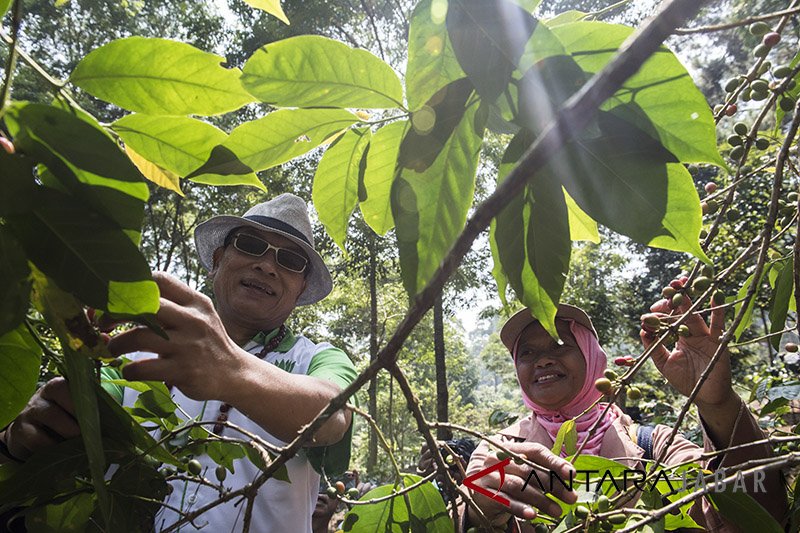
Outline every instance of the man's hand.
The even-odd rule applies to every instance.
[[[196,400],[225,399],[229,386],[241,365],[241,359],[248,356],[228,335],[225,328],[210,299],[166,273],[158,272],[152,274],[161,291],[160,308],[156,316],[170,339],[165,339],[146,327],[140,326],[114,336],[109,342],[109,350],[114,356],[139,351],[148,351],[158,354],[157,358],[133,362],[123,369],[124,377],[129,380],[157,380],[176,386],[187,396]]]
[[[507,507],[495,500],[474,491],[472,495],[476,503],[493,525],[498,526],[505,524],[513,515],[526,520],[534,519],[537,514],[537,509],[551,516],[557,517],[561,515],[561,507],[546,495],[535,481],[526,485],[526,481],[531,472],[531,467],[527,465],[518,465],[512,462],[504,467],[504,479],[501,487],[500,472],[496,470],[472,482],[508,500],[511,504]],[[554,454],[546,447],[537,443],[508,443],[507,448],[514,453],[525,456],[532,462],[542,467],[546,472],[538,471],[539,479],[550,479],[551,470],[567,481],[572,473],[573,477],[575,469],[568,461]],[[565,502],[572,503],[577,502],[577,495],[558,483],[554,483],[552,495]],[[500,462],[496,454],[490,454],[485,459],[482,469],[488,468]],[[478,515],[473,509],[468,509],[471,524],[480,526],[481,522]]]
[[[18,417],[9,425],[5,432],[4,439],[12,458],[24,460],[41,449],[52,446],[64,440],[80,435],[80,429],[74,416],[74,407],[67,382],[64,378],[58,377],[49,381],[34,394]]]
[[[653,361],[660,372],[676,390],[685,396],[689,395],[718,348],[724,325],[724,308],[716,308],[711,312],[710,327],[699,314],[692,314],[683,322],[688,328],[690,337],[679,337],[675,347],[671,352],[663,344],[653,351],[652,356]],[[727,350],[721,355],[694,401],[700,406],[710,407],[725,404],[735,397],[731,380],[730,356]],[[684,298],[683,303],[676,309],[671,308],[668,299],[660,300],[651,307],[652,313],[643,315],[640,336],[645,347],[649,348],[656,338],[654,331],[645,322],[647,318],[653,316],[668,322],[687,311],[691,305],[689,298]]]

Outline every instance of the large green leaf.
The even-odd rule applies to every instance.
[[[297,109],[295,110],[277,110],[260,119],[245,123],[233,130],[227,140],[213,150],[209,160],[187,177],[193,178],[202,174],[240,174],[267,169],[290,160],[315,148],[332,135],[350,126],[359,120],[355,115],[345,110],[333,109]]]
[[[564,189],[565,200],[567,205],[569,219],[570,235],[571,240],[576,241],[587,241],[599,244],[600,240],[597,224],[594,220],[585,213],[580,208]]]
[[[673,156],[658,143],[632,125],[608,112],[599,112],[597,129],[571,141],[545,167],[544,172],[560,180],[576,203],[594,220],[641,243],[656,247],[691,253],[704,261],[708,260],[699,244],[702,216],[699,198],[690,175],[683,165],[676,163]]]
[[[521,7],[508,0],[450,0],[446,20],[449,37],[460,65],[467,74],[484,101],[488,104],[494,102],[507,86],[538,21]]]
[[[359,177],[363,169],[362,161],[371,136],[369,129],[351,129],[330,146],[321,159],[313,181],[312,199],[320,220],[335,243],[344,251],[344,243],[351,214],[358,201]]]
[[[7,477],[0,480],[0,513],[17,506],[35,497],[42,499],[54,496],[75,486],[75,475],[85,475],[88,470],[87,456],[81,439],[77,437],[52,446],[46,447],[35,454]]]
[[[715,124],[707,101],[694,83],[686,70],[672,52],[662,46],[601,108],[614,113],[635,125],[657,140],[681,162],[707,162],[725,166],[716,146]],[[600,22],[575,22],[554,27],[552,31],[584,71],[593,74],[600,71],[612,58],[621,44],[631,35],[634,29],[630,27]],[[637,107],[631,107],[623,104],[635,103]]]
[[[83,353],[72,349],[68,343],[62,341],[66,373],[65,377],[69,382],[70,395],[74,405],[75,417],[80,427],[82,440],[86,451],[92,483],[98,502],[98,506],[104,522],[107,526],[111,528],[111,499],[105,483],[106,462],[102,438],[97,396],[95,392],[95,363]]]
[[[444,501],[436,488],[428,482],[407,493],[407,499],[403,497],[392,498],[378,503],[354,506],[346,516],[342,526],[343,531],[349,533],[373,533],[377,532],[388,533],[448,533],[453,531],[453,524],[448,514]],[[362,501],[388,496],[400,488],[396,485],[385,485],[372,490],[361,497]],[[405,474],[402,479],[402,487],[408,487],[421,480],[420,476]]]
[[[551,335],[556,338],[555,317],[560,297],[569,267],[571,248],[568,211],[561,183],[544,172],[534,176],[522,195],[514,199],[498,215],[490,232],[504,276],[522,302],[544,326]],[[500,166],[499,182],[507,175],[533,140],[532,134],[523,129],[509,144]]]
[[[3,177],[3,193],[0,197],[0,217],[10,214],[28,211],[32,207],[36,185],[34,177],[34,169],[36,162],[31,158],[21,154],[11,155],[0,149],[0,173]]]
[[[410,110],[415,111],[419,109],[436,93],[451,82],[466,76],[455,56],[445,22],[447,10],[447,0],[423,0],[417,4],[412,14],[409,27],[408,60],[405,79],[408,104]]]
[[[255,8],[260,9],[274,16],[289,26],[290,23],[283,10],[280,4],[280,0],[244,0],[247,4]]]
[[[381,128],[373,135],[366,158],[366,167],[363,178],[363,183],[366,194],[366,199],[362,200],[359,205],[365,221],[378,235],[385,235],[394,225],[391,210],[391,188],[394,177],[401,142],[405,136],[409,125],[408,121],[403,120],[391,123]]]
[[[411,168],[399,168],[391,193],[392,212],[396,227],[403,283],[408,293],[413,296],[423,288],[434,273],[464,226],[468,210],[473,200],[474,182],[483,133],[483,126],[477,118],[475,102],[468,105],[459,124],[433,162],[421,172]]]
[[[278,107],[396,108],[402,108],[403,90],[399,79],[390,66],[366,50],[354,49],[340,42],[322,36],[304,35],[276,41],[258,49],[248,60],[243,68],[242,83],[251,94],[262,101]]]
[[[22,323],[28,308],[31,285],[29,278],[30,270],[27,262],[27,258],[12,233],[4,226],[0,225],[0,292],[3,296],[0,302],[0,336],[14,329]]]
[[[213,148],[226,140],[228,134],[210,124],[190,117],[164,116],[132,114],[120,118],[111,125],[113,129],[129,147],[146,159],[180,176],[187,176],[204,163],[209,157]],[[193,177],[195,182],[217,185],[251,185],[266,190],[253,172],[241,175],[226,175],[205,174]]]
[[[124,229],[136,234],[140,231],[144,214],[144,204],[150,194],[141,174],[119,147],[97,123],[91,123],[59,108],[38,104],[14,106],[6,116],[6,120],[13,135],[17,148],[47,166],[58,182],[59,187],[68,191],[111,219]]]
[[[793,290],[794,286],[793,273],[793,264],[792,257],[780,262],[780,268],[774,286],[772,301],[769,313],[770,325],[770,333],[776,333],[782,331],[786,326],[786,320],[790,302],[793,298]],[[770,337],[770,342],[776,350],[780,349],[781,334]],[[778,266],[777,264],[770,271],[770,275]]]
[[[731,487],[723,491],[711,491],[708,495],[713,502],[718,508],[721,514],[731,522],[739,527],[741,531],[757,531],[761,533],[782,533],[784,530],[768,512],[747,493],[734,491]]]
[[[468,79],[464,78],[455,81],[443,88],[430,99],[428,104],[413,114],[411,120],[411,125],[400,146],[397,163],[398,167],[414,169],[418,172],[423,172],[432,165],[451,138],[455,129],[460,125],[465,112],[467,102],[474,89]]]
[[[170,115],[214,115],[234,110],[254,100],[241,86],[239,69],[228,69],[223,67],[224,58],[198,49],[188,44],[159,38],[148,38],[135,36],[113,41],[91,52],[82,59],[70,76],[70,81],[94,96],[126,109],[144,113]]]
[[[95,497],[92,493],[83,493],[76,494],[62,502],[47,505],[29,510],[25,514],[26,531],[40,533],[84,533],[95,508]]]
[[[151,532],[155,514],[161,509],[160,501],[168,496],[168,485],[163,476],[151,465],[141,460],[136,461],[127,461],[115,471],[109,483],[109,490],[112,497],[113,508],[110,530],[116,531],[143,532]]]
[[[32,262],[66,291],[76,294],[84,304],[120,315],[153,315],[159,308],[159,291],[151,277],[149,268],[143,256],[127,236],[111,219],[83,206],[73,198],[51,189],[41,188],[37,197],[37,207],[30,213],[7,217],[7,222]]]
[[[23,324],[15,329],[6,333],[0,337],[0,384],[0,427],[4,427],[8,424],[17,416],[36,390],[42,351],[31,336]]]

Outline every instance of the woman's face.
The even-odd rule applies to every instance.
[[[520,385],[531,401],[542,407],[553,410],[557,410],[567,405],[580,391],[584,384],[586,372],[586,363],[566,320],[556,320],[556,326],[563,344],[559,345],[544,329],[539,322],[532,323],[521,333],[517,349],[516,368]]]

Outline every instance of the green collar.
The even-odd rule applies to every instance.
[[[247,351],[251,351],[254,346],[264,346],[278,333],[278,328],[268,331],[260,331],[243,347]],[[293,333],[290,328],[286,327],[286,335],[279,345],[276,347],[275,352],[286,353],[292,348],[297,341],[297,337]]]

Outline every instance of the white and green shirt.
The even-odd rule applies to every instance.
[[[318,496],[321,470],[330,476],[344,471],[349,464],[352,423],[344,438],[336,444],[325,447],[306,448],[286,463],[290,483],[271,478],[259,489],[254,506],[250,531],[262,533],[311,532],[311,516]],[[307,375],[329,380],[345,389],[355,378],[356,373],[354,365],[343,351],[326,342],[317,344],[288,330],[286,336],[276,349],[265,357],[266,361],[290,373]],[[199,527],[205,524],[204,531],[218,533],[242,531],[246,502],[235,499],[219,505],[201,515],[195,522]],[[191,482],[175,481],[171,494],[165,503],[186,513],[196,510],[219,498],[219,492],[213,488]],[[184,396],[178,389],[173,389],[173,400],[188,415],[199,420],[214,421],[219,413],[221,401],[197,401]],[[254,481],[261,471],[247,459],[236,459],[234,463],[235,472],[227,476],[224,485],[234,490]],[[267,441],[279,446],[287,444],[268,433],[237,410],[231,409],[228,413],[228,421],[258,435]],[[178,521],[180,515],[164,506],[156,517],[156,530],[160,530]],[[266,343],[275,335],[275,331],[256,335],[243,349],[257,355]],[[216,464],[206,455],[197,458],[203,466],[205,478],[214,479]],[[125,388],[125,406],[133,406],[138,392]],[[224,436],[240,438],[244,436],[227,427]],[[192,524],[181,526],[181,531],[196,531]],[[145,359],[149,354],[136,354],[135,359]]]

